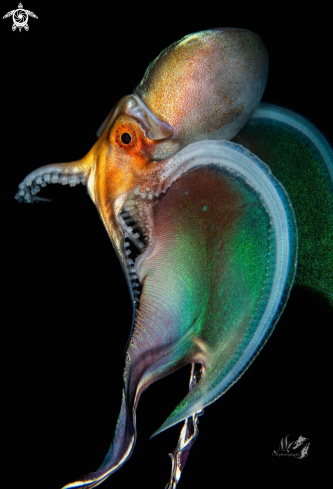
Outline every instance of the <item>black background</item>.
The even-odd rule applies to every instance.
[[[22,4],[40,18],[29,20],[30,32],[11,32],[12,19],[1,20],[2,72],[2,136],[1,140],[3,248],[2,392],[4,445],[9,458],[7,474],[14,477],[8,487],[26,487],[57,489],[98,467],[107,452],[120,408],[124,351],[131,325],[132,313],[125,280],[101,221],[84,187],[48,186],[43,195],[54,199],[52,204],[24,205],[13,201],[17,186],[30,171],[45,164],[80,159],[94,144],[96,131],[112,106],[138,84],[148,64],[165,47],[189,33],[214,27],[229,26],[247,28],[261,35],[270,53],[270,76],[263,100],[292,109],[310,119],[333,143],[332,114],[331,38],[325,23],[315,12],[291,14],[287,6],[271,7],[271,11],[244,11],[239,7],[203,5],[199,9],[187,3],[184,11],[174,4],[139,4],[91,2],[88,8],[78,3],[67,4],[31,1]],[[326,469],[320,468],[325,457],[328,425],[327,394],[329,344],[326,339],[333,323],[332,313],[310,292],[294,289],[283,315],[272,337],[244,377],[220,400],[206,409],[199,426],[200,434],[191,453],[179,488],[223,487],[230,478],[236,487],[245,482],[265,487],[276,481],[301,484],[314,474],[319,482]],[[164,488],[169,476],[170,464],[167,454],[176,446],[179,426],[149,441],[149,437],[163,422],[186,393],[189,372],[187,368],[148,388],[142,396],[138,411],[138,441],[131,459],[101,487],[114,489],[126,487]],[[310,455],[304,460],[271,457],[281,438],[289,434],[290,441],[301,435],[310,438]],[[15,1],[1,3],[2,15],[16,7]]]

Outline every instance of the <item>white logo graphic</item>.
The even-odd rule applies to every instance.
[[[13,17],[13,21],[12,30],[14,31],[18,28],[20,32],[23,27],[27,32],[29,30],[28,21],[29,16],[30,16],[37,19],[39,18],[32,12],[23,8],[23,6],[21,3],[18,5],[18,9],[10,11],[3,16],[3,19],[7,18],[11,16]]]
[[[288,434],[286,437],[281,439],[279,447],[277,451],[273,451],[272,456],[291,456],[296,458],[301,459],[305,458],[308,454],[310,444],[308,439],[300,435],[296,441],[288,442]]]

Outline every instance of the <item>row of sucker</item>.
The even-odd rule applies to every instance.
[[[85,185],[86,183],[86,176],[83,174],[66,175],[56,172],[39,173],[37,170],[26,177],[19,185],[19,189],[14,198],[20,202],[30,203],[44,201],[49,201],[49,199],[35,196],[39,193],[42,187],[46,187],[47,184],[58,184],[67,185],[73,187],[81,183]]]
[[[142,288],[140,282],[139,284],[138,278],[136,274],[134,264],[134,260],[128,257],[127,262],[131,287],[134,298],[134,304],[136,308],[139,306],[139,302]],[[129,256],[131,252],[130,247],[130,241],[128,240],[128,236],[126,232],[125,234],[125,241],[124,243],[126,256],[129,257]]]
[[[134,305],[138,308],[142,288],[135,271],[135,260],[146,248],[148,244],[148,235],[142,213],[141,205],[143,201],[152,202],[153,197],[157,195],[146,192],[140,192],[138,187],[129,197],[126,201],[118,217],[118,221],[124,232],[124,252],[127,259],[127,267],[130,275],[131,287],[134,298]]]
[[[135,195],[131,195],[126,201],[121,212],[118,217],[118,220],[120,225],[124,231],[125,235],[136,247],[141,253],[146,246],[146,240],[145,227],[143,222],[142,222],[140,210],[140,201],[143,200]],[[125,253],[127,256],[131,254],[131,250],[125,250]]]

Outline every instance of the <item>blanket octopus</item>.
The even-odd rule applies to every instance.
[[[268,77],[268,54],[261,38],[251,31],[235,28],[217,28],[188,35],[165,49],[149,66],[133,94],[123,97],[111,111],[97,133],[98,139],[86,156],[76,162],[46,165],[30,173],[19,186],[16,198],[21,202],[46,200],[35,195],[50,182],[73,185],[84,184],[100,215],[125,274],[134,309],[132,330],[126,350],[122,401],[113,441],[103,463],[96,471],[66,485],[66,489],[96,487],[121,467],[131,454],[136,440],[136,411],[141,394],[153,383],[187,364],[192,364],[188,393],[155,434],[183,421],[178,444],[171,455],[172,463],[171,476],[167,488],[175,489],[198,431],[198,417],[205,407],[217,400],[241,377],[269,338],[283,310],[294,283],[311,287],[333,306],[333,153],[326,140],[312,124],[297,114],[279,107],[260,103]]]

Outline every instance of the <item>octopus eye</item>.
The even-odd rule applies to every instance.
[[[131,143],[132,139],[132,137],[129,133],[125,132],[121,135],[121,139],[122,143],[127,145]]]

